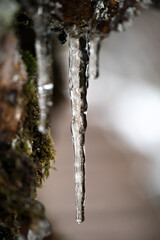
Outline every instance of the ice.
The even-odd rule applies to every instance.
[[[49,117],[50,113],[50,109],[53,104],[52,102],[53,94],[53,89],[54,85],[52,81],[52,61],[51,40],[51,32],[48,26],[48,20],[47,15],[43,12],[43,8],[39,6],[37,13],[33,19],[34,20],[34,24],[36,35],[36,41],[35,45],[37,58],[38,68],[39,77],[38,78],[38,83],[39,105],[39,109],[40,113],[39,122],[39,131],[43,133],[47,133],[48,131]]]
[[[108,6],[107,8],[106,3],[101,0],[97,0],[99,1],[96,1],[96,5],[94,14],[95,14],[97,20],[102,20],[106,21],[108,18]]]
[[[90,40],[90,53],[89,70],[89,79],[91,80],[96,79],[99,75],[99,58],[100,42],[101,38],[99,37],[95,37]]]
[[[86,119],[87,103],[86,97],[87,93],[88,82],[89,56],[89,44],[88,40],[86,36],[78,36],[74,37],[70,37],[69,50],[69,77],[70,83],[69,83],[72,108],[72,121],[71,126],[72,136],[74,148],[75,162],[74,166],[75,170],[75,191],[76,213],[76,219],[77,223],[82,223],[84,220],[84,212],[85,190],[85,151],[84,147],[85,141],[85,133],[87,125]]]

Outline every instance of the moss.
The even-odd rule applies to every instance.
[[[19,227],[19,218],[23,219],[24,213],[27,217],[27,222],[31,222],[32,217],[32,213],[30,209],[26,208],[26,203],[33,203],[35,196],[36,182],[36,178],[35,167],[28,157],[25,154],[17,153],[17,151],[11,149],[6,152],[1,150],[0,155],[0,200],[1,198],[0,205],[0,222],[7,224],[8,226],[12,226],[17,234]]]
[[[24,101],[27,101],[26,110],[26,117],[23,128],[20,132],[16,141],[16,147],[19,152],[25,152],[29,156],[36,167],[37,181],[37,185],[40,186],[44,180],[48,177],[51,164],[51,161],[55,162],[55,151],[53,147],[54,145],[53,141],[49,133],[45,134],[40,133],[38,129],[39,115],[38,97],[37,88],[37,65],[35,60],[32,55],[28,52],[22,52],[22,58],[26,64],[29,77],[27,84],[25,85],[23,94],[24,96]]]
[[[26,114],[25,115],[25,120],[23,126],[13,141],[11,145],[6,144],[0,147],[0,213],[0,223],[4,223],[5,225],[14,229],[14,232],[18,234],[19,228],[21,224],[28,226],[32,223],[35,218],[44,217],[44,208],[39,202],[35,200],[36,194],[36,187],[41,185],[43,180],[47,178],[49,174],[50,165],[52,160],[54,161],[55,152],[53,148],[54,143],[49,133],[43,135],[38,130],[39,113],[37,87],[37,65],[35,60],[29,52],[22,52],[22,58],[26,65],[28,73],[28,80],[23,89],[23,97]],[[11,236],[5,239],[9,240],[15,240],[15,237]]]
[[[21,50],[21,52],[22,58],[27,68],[27,72],[29,77],[30,78],[34,77],[37,73],[37,63],[35,59],[30,53],[29,51],[25,51]]]

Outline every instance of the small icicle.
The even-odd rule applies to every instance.
[[[53,104],[52,100],[53,90],[54,84],[53,86],[52,77],[52,64],[51,43],[51,34],[50,30],[48,26],[48,19],[43,12],[43,8],[39,6],[38,11],[33,20],[34,20],[34,24],[36,35],[36,45],[35,43],[38,66],[39,77],[38,80],[39,105],[40,112],[39,123],[39,131],[43,133],[47,133],[48,129],[48,121],[50,113],[50,109]]]
[[[89,56],[89,43],[87,38],[83,36],[79,36],[75,37],[70,37],[69,56],[69,68],[70,92],[72,107],[72,121],[71,125],[72,137],[74,146],[75,164],[74,162],[75,174],[75,191],[76,213],[76,220],[80,225],[84,220],[84,213],[85,191],[85,152],[84,148],[85,138],[85,133],[87,125],[86,119],[87,103],[86,97],[87,93],[88,81]]]
[[[27,240],[43,240],[43,239],[51,234],[51,225],[47,219],[45,218],[43,219],[39,219],[31,226],[31,230],[30,228],[28,232]]]
[[[99,75],[99,56],[100,46],[100,42],[101,38],[99,37],[95,37],[90,40],[90,53],[89,70],[89,79],[91,80],[96,79]]]

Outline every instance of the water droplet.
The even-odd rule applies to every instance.
[[[14,75],[13,78],[13,82],[18,82],[19,78],[19,75]]]

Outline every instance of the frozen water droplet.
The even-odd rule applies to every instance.
[[[39,7],[37,13],[33,19],[34,20],[34,24],[36,35],[36,45],[35,43],[38,66],[39,77],[38,80],[39,105],[40,114],[39,121],[39,131],[43,133],[47,133],[48,129],[48,121],[50,113],[50,109],[52,105],[52,101],[53,89],[54,86],[52,80],[52,64],[51,43],[51,34],[50,30],[48,26],[48,20],[47,16],[44,12],[42,7]]]
[[[42,239],[50,235],[51,233],[51,225],[47,219],[45,218],[41,219],[37,219],[31,227],[31,229],[29,229],[28,233],[27,240],[44,240]]]
[[[84,148],[85,138],[85,133],[87,125],[86,119],[87,103],[86,97],[87,93],[88,82],[89,50],[89,43],[87,38],[83,36],[78,37],[70,37],[69,56],[69,66],[70,92],[72,107],[72,121],[71,126],[72,136],[74,147],[75,162],[74,166],[75,170],[75,190],[76,212],[76,219],[77,223],[82,223],[84,220],[84,212],[85,190],[85,152]]]
[[[13,82],[16,82],[14,83],[18,82],[19,78],[19,75],[14,75],[13,78]]]
[[[95,37],[90,40],[90,53],[89,70],[89,78],[90,80],[95,79],[99,76],[99,58],[100,42],[100,37]]]

